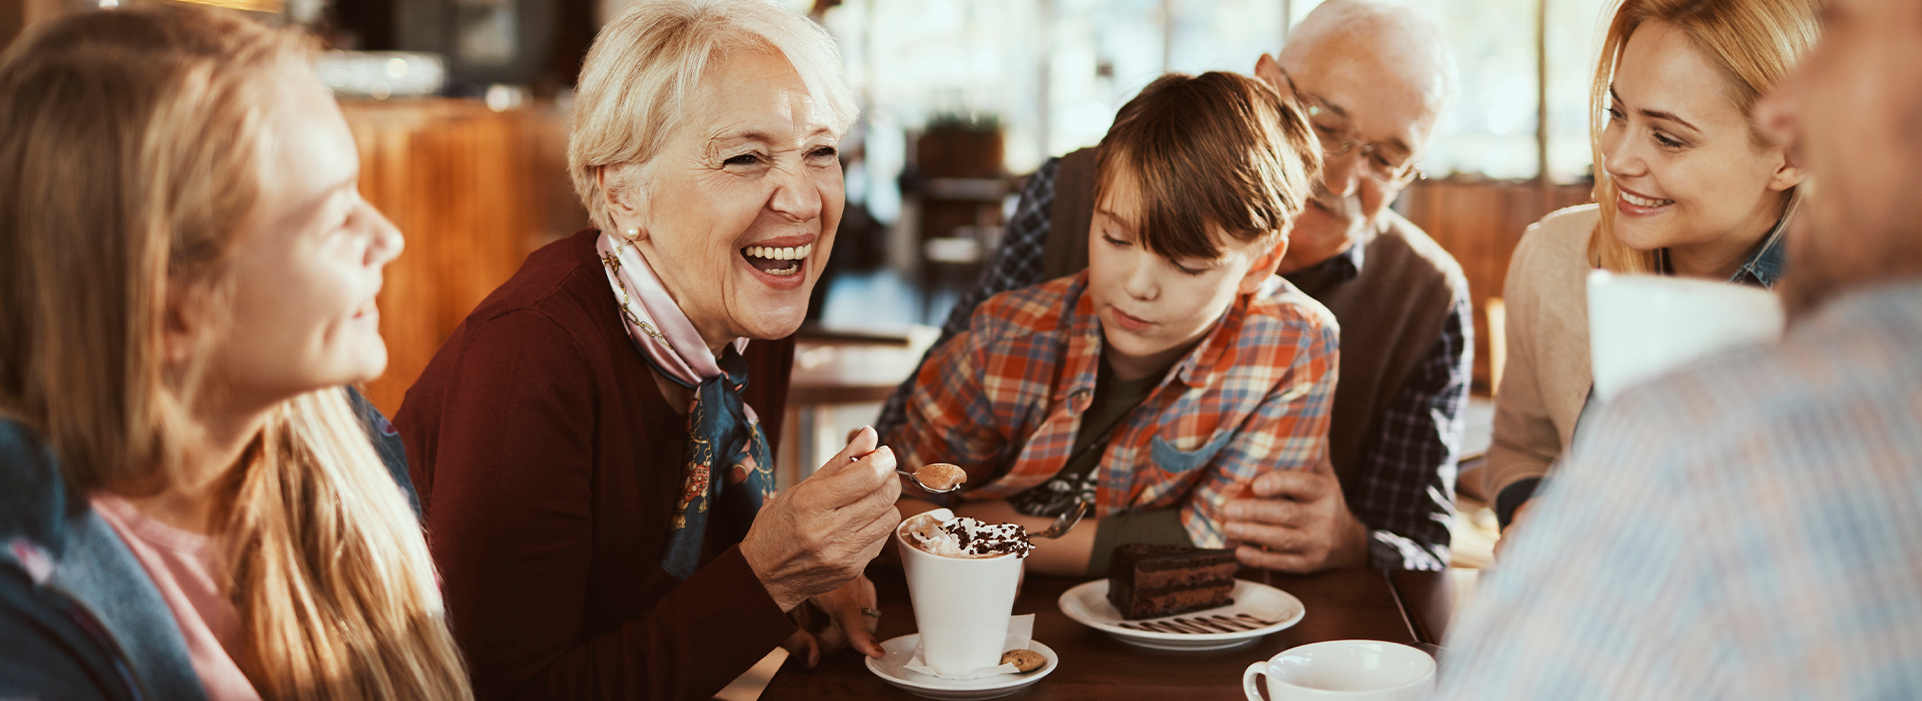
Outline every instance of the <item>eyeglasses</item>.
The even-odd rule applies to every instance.
[[[1348,119],[1320,98],[1302,92],[1285,70],[1281,72],[1295,98],[1306,107],[1309,122],[1321,144],[1326,158],[1339,158],[1359,149],[1362,159],[1364,175],[1385,186],[1393,188],[1401,187],[1425,176],[1416,165],[1412,154],[1393,155],[1384,151],[1385,145],[1378,143],[1362,143],[1356,136]]]

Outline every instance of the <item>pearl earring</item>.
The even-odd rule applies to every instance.
[[[626,238],[632,240],[638,237],[639,233],[638,227],[629,227],[624,231]]]

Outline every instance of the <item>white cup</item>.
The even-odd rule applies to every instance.
[[[953,558],[934,555],[916,547],[906,534],[909,527],[925,515],[943,523],[955,516],[948,509],[938,509],[904,520],[896,532],[917,627],[923,663],[944,677],[960,678],[980,668],[999,666],[1008,632],[1010,618],[1023,563],[1021,558],[1009,554],[985,558]]]
[[[1433,683],[1437,663],[1427,653],[1407,645],[1371,640],[1340,640],[1303,645],[1284,651],[1265,661],[1253,663],[1245,670],[1243,678],[1244,691],[1250,701],[1262,701],[1257,685],[1257,676],[1265,676],[1269,701],[1413,701],[1428,691]]]
[[[1737,346],[1767,341],[1781,336],[1785,318],[1777,295],[1760,288],[1701,280],[1649,275],[1618,275],[1596,269],[1587,279],[1589,330],[1594,391],[1598,401],[1609,402],[1625,388],[1711,354]]]

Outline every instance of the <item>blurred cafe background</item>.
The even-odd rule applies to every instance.
[[[1260,53],[1275,51],[1316,0],[793,0],[836,36],[864,113],[843,147],[849,208],[800,344],[779,461],[782,479],[791,482],[839,447],[847,430],[873,421],[881,400],[911,370],[957,295],[971,284],[1000,235],[1024,177],[1050,156],[1098,143],[1120,105],[1163,71],[1250,70]],[[361,151],[363,192],[408,236],[406,254],[388,268],[380,311],[391,364],[367,392],[390,415],[438,347],[476,303],[514,271],[529,251],[587,225],[565,173],[565,143],[572,82],[600,21],[620,11],[624,0],[203,0],[313,31],[329,49],[318,70],[341,101]],[[1589,200],[1591,162],[1586,131],[1586,92],[1604,0],[1424,0],[1416,5],[1441,20],[1459,61],[1460,93],[1420,166],[1426,176],[1401,195],[1396,207],[1450,250],[1466,270],[1476,307],[1475,393],[1465,467],[1486,447],[1492,410],[1487,396],[1501,373],[1501,287],[1511,252],[1527,225],[1551,210]],[[27,26],[75,9],[149,0],[0,0],[0,43],[9,43]],[[1493,519],[1466,493],[1455,543],[1458,567],[1487,563]]]

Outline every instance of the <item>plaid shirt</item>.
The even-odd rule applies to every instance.
[[[1922,699],[1922,507],[1922,282],[1912,281],[1846,296],[1794,326],[1783,343],[1721,355],[1639,387],[1599,410],[1539,495],[1528,521],[1450,632],[1440,675],[1443,699]]]
[[[1371,529],[1371,565],[1391,569],[1441,569],[1448,563],[1456,462],[1464,429],[1463,419],[1472,375],[1471,302],[1465,294],[1454,298],[1438,339],[1381,416],[1379,431],[1362,455],[1363,489],[1345,495],[1350,511]],[[1028,180],[1001,241],[975,285],[956,302],[934,347],[923,360],[924,365],[948,340],[968,330],[975,308],[993,295],[1042,283],[1044,246],[1049,230],[1059,158],[1047,161]],[[1288,277],[1326,279],[1338,285],[1359,275],[1362,246],[1353,246],[1348,251]],[[916,380],[911,376],[889,397],[875,426],[885,437],[905,422],[905,407]]]
[[[1326,457],[1328,423],[1336,377],[1337,328],[1327,309],[1278,278],[1256,293],[1239,297],[1210,330],[1115,431],[1103,453],[1096,488],[1096,515],[1178,506],[1190,540],[1201,547],[1223,547],[1223,506],[1263,471],[1305,469]],[[1082,415],[1091,404],[1104,337],[1083,273],[992,298],[976,310],[970,329],[936,350],[920,370],[903,429],[889,440],[909,466],[948,461],[965,467],[970,477],[964,498],[1003,499],[1040,485],[1065,467]]]

